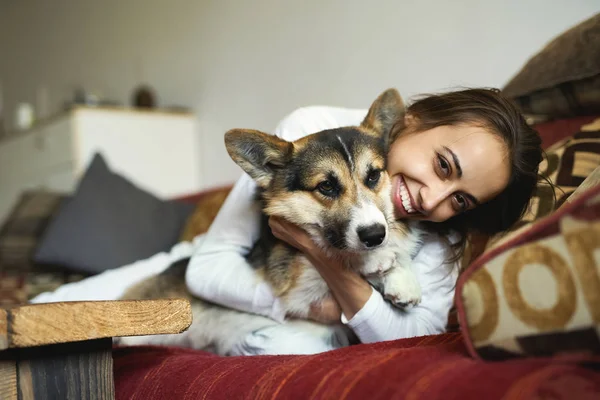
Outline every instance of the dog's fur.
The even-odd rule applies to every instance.
[[[329,289],[318,272],[300,252],[275,238],[268,226],[268,216],[279,216],[304,228],[318,245],[361,274],[392,303],[399,307],[409,307],[420,302],[420,287],[411,268],[411,260],[418,247],[421,231],[417,224],[397,221],[394,217],[390,178],[386,171],[386,157],[394,124],[404,124],[404,105],[397,91],[390,88],[377,98],[360,126],[322,131],[292,142],[261,132],[250,130],[231,130],[225,134],[225,145],[233,160],[254,179],[259,189],[258,200],[262,202],[263,216],[261,236],[247,259],[282,301],[287,313],[300,319],[286,321],[286,326],[326,340],[338,340],[340,347],[352,342],[352,335],[341,325],[328,326],[306,321],[311,303],[318,302],[330,296]],[[184,334],[148,337],[124,338],[124,344],[157,343],[188,346],[228,355],[251,333],[278,323],[267,318],[214,305],[190,296],[184,281],[188,259],[173,264],[165,272],[131,287],[123,299],[144,299],[174,297],[186,297],[192,302],[193,324]],[[271,352],[286,353],[294,350],[275,348]]]

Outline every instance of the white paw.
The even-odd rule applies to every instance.
[[[407,309],[417,305],[421,302],[421,287],[413,271],[408,267],[398,267],[393,269],[390,273],[382,278],[383,282],[383,296],[398,308]]]
[[[364,277],[375,276],[382,276],[392,268],[396,261],[396,253],[391,251],[376,251],[378,250],[365,254],[362,260],[362,263],[359,267],[359,271]]]

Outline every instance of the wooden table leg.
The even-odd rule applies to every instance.
[[[5,400],[18,400],[17,383],[17,368],[16,361],[10,360],[0,360],[0,399]]]
[[[13,398],[21,400],[45,399],[52,400],[105,399],[109,400],[114,399],[114,390],[112,352],[112,339],[105,338],[86,341],[9,350],[5,352],[0,377],[0,399],[4,389],[7,394],[12,393],[10,384],[15,378],[10,377],[11,370],[10,365],[11,359],[16,362],[16,382],[18,397]]]

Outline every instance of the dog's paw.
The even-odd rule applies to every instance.
[[[393,269],[390,274],[386,275],[383,279],[383,296],[395,306],[402,309],[408,309],[418,305],[421,301],[421,286],[417,280],[416,276],[410,268],[406,267],[399,267]]]
[[[359,267],[359,271],[364,277],[382,276],[388,272],[393,267],[396,262],[396,253],[391,251],[373,251],[373,252],[366,254],[361,261],[361,265]]]

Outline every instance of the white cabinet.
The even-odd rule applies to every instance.
[[[94,108],[80,107],[41,123],[30,130],[0,141],[0,222],[4,219],[23,189],[42,188],[71,193],[96,152],[101,152],[112,170],[124,176],[139,187],[161,198],[171,198],[199,191],[203,187],[200,155],[201,145],[197,121],[194,114],[112,108]]]

